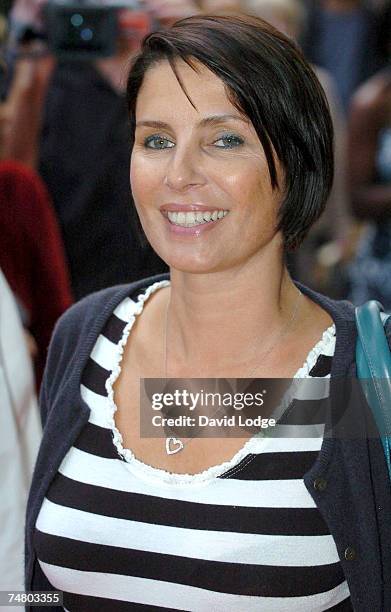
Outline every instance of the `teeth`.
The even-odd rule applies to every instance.
[[[195,213],[193,212],[186,212],[186,224],[192,223],[191,224],[195,223],[196,219]]]
[[[186,212],[179,212],[167,211],[168,218],[171,223],[185,227],[192,227],[209,222],[213,222],[217,220],[222,218],[228,214],[228,210],[212,211],[200,212],[196,212],[192,211]]]

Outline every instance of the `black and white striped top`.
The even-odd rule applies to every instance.
[[[124,347],[136,317],[141,314],[144,302],[153,291],[168,285],[170,281],[161,281],[124,300],[115,310],[97,340],[82,378],[81,395],[91,409],[89,421],[72,448],[68,451],[45,497],[36,524],[34,543],[40,565],[53,587],[64,592],[64,609],[73,611],[170,610],[218,611],[317,612],[327,610],[352,611],[349,592],[333,537],[305,486],[303,476],[315,462],[322,443],[324,421],[315,425],[284,425],[282,417],[279,428],[290,427],[287,437],[252,437],[230,461],[195,475],[170,473],[147,465],[135,458],[131,450],[122,448],[122,439],[114,423],[115,407],[112,386],[119,373]],[[294,378],[320,377],[316,400],[320,407],[328,401],[331,362],[335,345],[335,325],[326,330]],[[304,402],[298,386],[294,396],[297,403]],[[298,429],[292,438],[292,427]]]

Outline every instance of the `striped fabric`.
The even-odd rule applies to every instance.
[[[282,413],[279,436],[264,438],[255,436],[228,462],[195,475],[173,474],[147,465],[135,458],[130,450],[122,448],[120,435],[114,424],[112,384],[119,373],[122,351],[135,319],[142,311],[144,302],[152,292],[169,283],[163,280],[126,299],[117,307],[97,340],[82,378],[81,395],[91,409],[89,421],[74,445],[67,453],[45,497],[36,524],[34,543],[40,565],[53,587],[64,592],[64,609],[74,611],[181,610],[289,612],[352,611],[349,592],[334,541],[303,481],[303,475],[311,468],[321,447],[328,396],[331,364],[335,345],[335,325],[330,327],[310,353],[294,379],[314,377],[323,379],[310,403],[319,407],[317,424],[285,423]],[[293,404],[301,409],[310,398],[298,389]]]

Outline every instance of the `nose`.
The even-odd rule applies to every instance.
[[[195,151],[190,147],[181,147],[177,144],[175,149],[167,161],[166,174],[165,172],[164,184],[176,191],[185,191],[191,187],[205,185],[205,179],[200,160]]]

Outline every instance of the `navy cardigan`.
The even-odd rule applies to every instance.
[[[349,587],[354,610],[358,612],[391,612],[391,488],[380,438],[366,436],[369,410],[365,403],[365,410],[357,409],[357,440],[344,439],[340,436],[325,437],[316,462],[304,476],[305,485],[318,507],[334,538]],[[57,323],[51,341],[40,398],[41,415],[44,431],[32,481],[27,508],[25,532],[25,590],[53,590],[39,566],[32,542],[35,523],[46,492],[64,457],[77,438],[89,417],[89,408],[80,396],[80,384],[82,373],[97,338],[114,309],[125,297],[154,282],[169,278],[169,274],[162,274],[129,284],[112,287],[87,296],[67,310]],[[353,305],[349,302],[332,300],[296,282],[300,290],[329,313],[336,325],[336,344],[331,373],[330,388],[331,414],[340,408],[342,402],[351,402],[351,388],[348,384],[341,398],[341,386],[335,381],[348,380],[356,375],[355,354],[356,331]],[[386,332],[391,345],[391,321],[388,320]],[[337,393],[339,402],[333,401]]]

